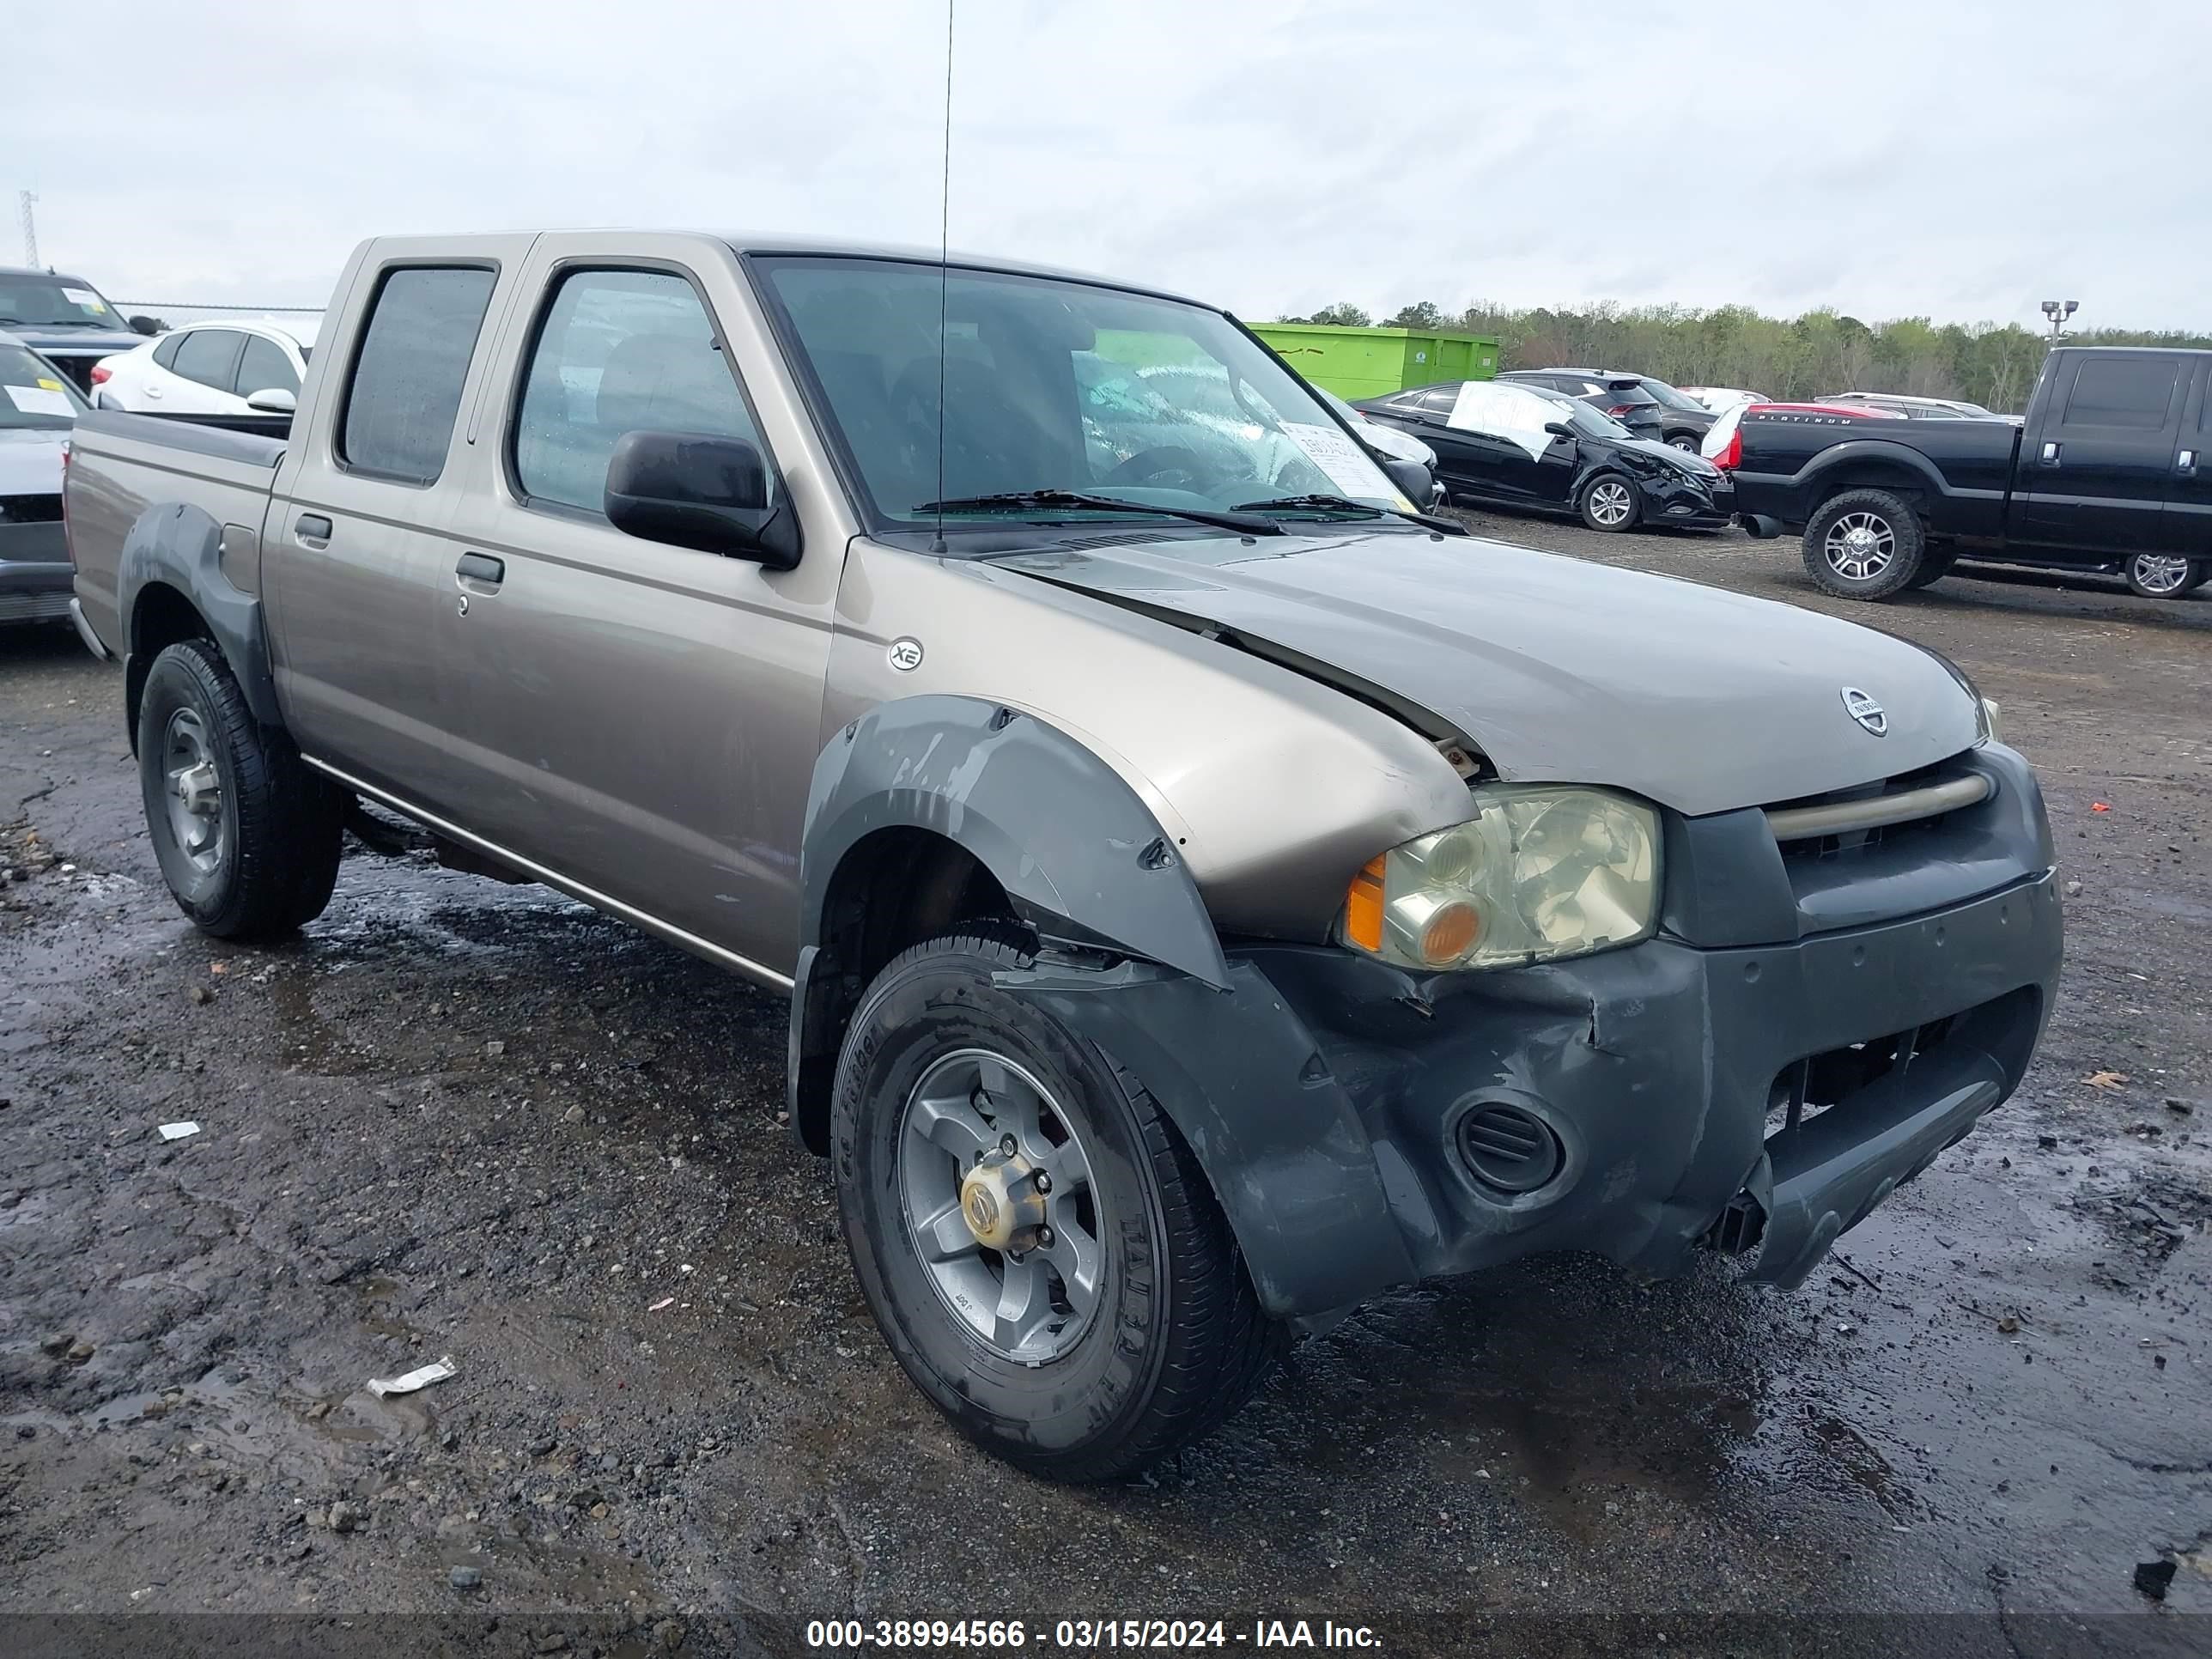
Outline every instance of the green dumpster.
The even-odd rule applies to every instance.
[[[1349,327],[1307,324],[1261,323],[1246,325],[1305,378],[1350,401],[1389,395],[1407,387],[1440,381],[1492,379],[1496,376],[1499,348],[1495,338],[1455,332],[1426,332],[1395,327]]]

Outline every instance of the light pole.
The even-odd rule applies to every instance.
[[[2046,318],[2050,333],[2046,349],[2054,348],[2063,343],[2068,337],[2065,326],[2078,308],[2078,301],[2072,300],[2061,301],[2047,300],[2041,303],[2040,308]]]

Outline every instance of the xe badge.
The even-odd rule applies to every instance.
[[[1888,727],[1887,717],[1881,705],[1863,690],[1847,686],[1841,689],[1840,694],[1847,713],[1867,732],[1877,738],[1885,735]]]

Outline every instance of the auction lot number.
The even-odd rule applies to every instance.
[[[951,1648],[1018,1649],[1027,1646],[1031,1635],[1021,1620],[811,1620],[805,1630],[808,1647],[837,1650],[878,1649],[934,1650]],[[1223,1620],[1060,1620],[1052,1629],[1053,1645],[1062,1650],[1175,1650],[1227,1645]]]

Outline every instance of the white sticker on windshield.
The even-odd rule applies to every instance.
[[[16,410],[27,413],[48,414],[66,416],[73,416],[74,410],[63,391],[9,385],[3,388]]]
[[[65,298],[79,307],[96,313],[104,313],[107,307],[96,294],[88,289],[64,287],[63,290]]]
[[[1354,441],[1337,428],[1285,421],[1282,429],[1328,477],[1338,491],[1352,498],[1402,502],[1403,497],[1370,457]]]

